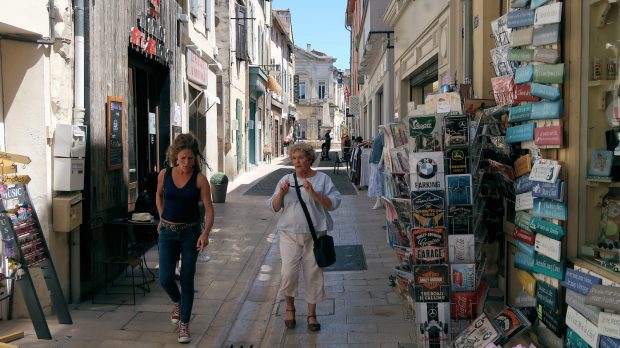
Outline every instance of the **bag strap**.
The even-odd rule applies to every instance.
[[[294,171],[293,175],[295,184],[295,189],[299,200],[303,210],[305,216],[309,226],[310,231],[312,235],[314,241],[316,242],[317,238],[314,226],[311,219],[309,212],[305,203],[301,196],[301,194],[297,179],[296,173]]]

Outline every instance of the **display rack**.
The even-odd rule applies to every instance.
[[[26,176],[4,176],[0,186],[0,232],[4,245],[4,254],[12,270],[10,277],[20,289],[34,327],[38,339],[52,339],[30,271],[35,268],[40,268],[49,292],[54,311],[60,324],[72,324],[72,320],[64,297],[44,234],[33,204],[29,194],[27,184],[31,179]],[[5,153],[0,153],[0,158],[3,166],[10,165],[17,161],[26,164],[31,161],[28,157]],[[9,288],[11,294],[13,289]]]

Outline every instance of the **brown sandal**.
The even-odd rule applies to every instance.
[[[288,312],[292,312],[293,314],[293,319],[287,320],[286,318],[284,321],[285,325],[288,329],[292,329],[295,328],[296,324],[295,313],[295,308],[291,309],[287,309],[284,311]]]
[[[321,328],[321,324],[317,322],[318,323],[310,323],[309,319],[311,318],[315,318],[316,321],[317,316],[315,315],[308,315],[307,318],[308,327],[310,331],[319,331]]]

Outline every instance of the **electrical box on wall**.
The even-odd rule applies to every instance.
[[[76,193],[69,193],[61,194],[53,198],[53,230],[59,232],[69,232],[76,228],[82,224],[82,194],[78,192]]]
[[[58,124],[55,131],[53,151],[55,157],[79,157],[83,158],[85,156],[86,148],[86,144],[87,126],[77,126],[65,124]]]
[[[54,157],[54,189],[57,191],[69,191],[84,190],[84,183],[85,161],[83,158],[68,158]]]

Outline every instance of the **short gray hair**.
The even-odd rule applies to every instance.
[[[288,156],[291,157],[294,152],[302,152],[306,157],[309,161],[311,163],[315,162],[316,157],[316,153],[314,149],[310,143],[304,142],[299,142],[289,146],[288,151]]]

